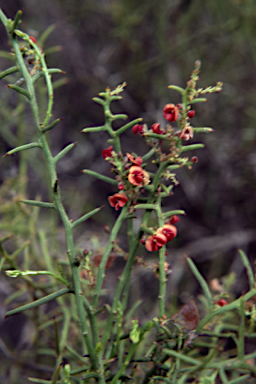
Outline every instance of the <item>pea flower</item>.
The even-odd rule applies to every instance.
[[[134,134],[138,135],[142,133],[143,133],[143,125],[137,124],[133,126],[132,131]]]
[[[146,185],[150,182],[150,177],[148,173],[142,167],[138,166],[134,165],[136,166],[131,166],[129,170],[128,181],[133,185],[137,186],[142,187]]]
[[[166,243],[170,241],[175,237],[177,236],[177,229],[174,225],[170,224],[165,224],[160,228],[158,228],[158,229],[154,235],[149,235],[146,240],[145,243],[145,248],[150,252],[156,251],[163,247]]]
[[[189,110],[187,114],[188,118],[193,118],[195,115],[195,110],[190,110],[190,112]]]
[[[134,156],[129,153],[126,153],[126,155],[130,161],[134,164],[138,166],[142,166],[141,165],[143,161],[141,157],[139,156],[135,158],[134,157]]]
[[[156,234],[148,236],[145,242],[145,246],[146,250],[150,252],[157,251],[161,248],[167,243],[167,238],[164,234],[160,233],[156,233]]]
[[[110,157],[112,156],[112,152],[111,154],[113,147],[114,146],[111,146],[103,150],[102,151],[102,155],[103,159],[107,159],[105,158]]]
[[[174,217],[173,215],[169,221],[169,224],[174,224],[179,221],[180,221],[180,218],[176,215],[174,215]]]
[[[162,227],[157,230],[156,234],[162,234],[166,236],[167,240],[167,242],[171,241],[173,238],[177,236],[177,229],[174,225],[170,224],[164,224]]]
[[[177,121],[177,120],[179,116],[179,108],[173,104],[166,104],[164,108],[163,109],[163,114],[165,119],[170,122],[173,121]]]
[[[121,193],[116,193],[112,196],[110,196],[108,197],[108,201],[110,205],[110,206],[115,208],[115,210],[119,210],[118,209],[123,207],[129,199],[128,198],[125,194]]]
[[[217,302],[217,304],[221,307],[227,305],[228,305],[228,304],[227,300],[226,300],[222,298],[223,299],[219,299]]]
[[[156,123],[152,125],[151,128],[153,132],[153,133],[158,134],[162,134],[166,132],[164,130],[160,128],[160,123]]]

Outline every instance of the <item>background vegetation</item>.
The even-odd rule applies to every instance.
[[[203,121],[205,125],[214,127],[215,133],[199,138],[206,144],[206,148],[198,152],[199,162],[189,171],[178,174],[180,184],[168,202],[168,209],[180,207],[188,213],[179,223],[179,235],[168,256],[173,272],[169,279],[169,299],[173,306],[178,301],[185,302],[198,293],[198,286],[185,265],[184,254],[192,257],[207,280],[235,272],[234,298],[247,289],[244,269],[237,252],[239,246],[246,251],[251,262],[255,262],[256,240],[255,189],[256,177],[255,82],[256,52],[255,48],[256,6],[253,0],[172,0],[143,0],[139,2],[131,0],[44,0],[14,0],[10,2],[0,0],[0,6],[9,17],[13,17],[18,9],[23,9],[23,30],[37,38],[51,25],[55,25],[44,44],[49,49],[47,61],[51,67],[60,67],[67,75],[56,80],[55,116],[64,118],[51,137],[56,153],[68,143],[78,141],[76,148],[59,166],[60,181],[70,216],[76,218],[83,212],[93,207],[106,204],[104,210],[90,221],[90,227],[84,226],[77,233],[77,245],[97,251],[104,245],[103,225],[114,222],[115,214],[106,203],[106,196],[113,191],[102,183],[84,176],[81,172],[85,167],[98,171],[109,164],[102,162],[101,152],[106,146],[104,135],[81,135],[81,130],[86,126],[94,126],[103,123],[102,110],[90,99],[108,86],[113,87],[126,80],[128,85],[122,101],[116,105],[116,111],[127,113],[131,119],[142,116],[148,125],[162,119],[162,107],[167,102],[177,102],[175,93],[165,87],[170,84],[184,85],[197,58],[202,61],[201,85],[214,84],[219,80],[224,82],[222,94],[210,96],[207,104],[196,106],[195,121]],[[29,158],[16,156],[0,159],[1,175],[0,201],[1,205],[1,238],[12,233],[16,239],[7,250],[14,253],[15,245],[28,236],[33,241],[36,214],[9,203],[19,201],[22,194],[29,198],[48,195],[48,185],[42,182],[44,169],[41,158]],[[1,100],[0,111],[1,136],[0,151],[2,155],[19,143],[24,143],[31,134],[30,118],[23,102],[18,103],[19,107],[15,109],[18,100],[5,88],[6,82],[1,80],[0,87]],[[32,341],[26,334],[22,319],[18,322],[21,328],[17,328],[17,319],[11,319],[2,326],[0,332],[15,353]],[[134,297],[142,296],[146,303],[140,315],[142,319],[154,310],[155,290],[149,298],[145,293],[155,280],[153,276],[137,270],[134,275]],[[15,291],[14,283],[1,276],[0,293],[2,300]],[[143,151],[139,140],[130,131],[126,137],[127,150]],[[110,297],[112,282],[122,264],[118,259],[109,274],[108,285]],[[0,25],[0,45],[2,50],[9,50],[5,30]],[[7,60],[2,53],[0,69],[5,70]],[[48,224],[42,216],[40,226],[46,228]],[[28,323],[24,322],[32,339],[32,333]],[[58,229],[58,235],[61,241],[63,233]]]

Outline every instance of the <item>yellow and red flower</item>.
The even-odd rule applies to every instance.
[[[142,167],[135,165],[133,166],[131,166],[129,170],[128,181],[133,185],[137,186],[142,187],[146,185],[150,182],[150,177],[148,173]]]
[[[115,210],[119,210],[118,209],[123,207],[129,199],[128,198],[125,194],[121,193],[116,193],[113,195],[108,197],[108,201],[110,205],[110,206],[115,208]]]
[[[145,242],[145,248],[150,252],[157,251],[164,246],[167,242],[167,238],[164,234],[160,233],[156,233],[156,234],[148,236]]]
[[[174,225],[170,224],[164,224],[162,227],[157,230],[156,234],[162,234],[166,236],[167,240],[167,242],[171,241],[173,238],[177,236],[177,229]]]
[[[169,224],[165,224],[160,228],[158,228],[154,235],[149,235],[145,241],[145,248],[150,252],[157,251],[161,248],[168,242],[172,240],[173,238],[177,236],[177,228],[173,225]]]

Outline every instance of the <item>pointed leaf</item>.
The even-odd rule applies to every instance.
[[[72,143],[67,146],[54,157],[54,160],[55,164],[63,157],[72,149],[74,148],[74,146],[78,143],[76,142],[74,143]]]
[[[1,72],[0,75],[0,79],[4,78],[6,76],[16,72],[19,70],[18,66],[14,66],[12,67],[11,67],[6,70]]]
[[[7,87],[12,89],[23,95],[29,99],[30,101],[31,97],[31,94],[26,90],[25,89],[13,84],[8,84]]]
[[[5,157],[13,154],[24,150],[33,148],[37,147],[41,147],[41,145],[37,142],[33,142],[35,143],[26,144],[15,148],[7,152],[3,157]]]
[[[68,288],[63,288],[63,289],[48,295],[42,298],[25,305],[22,306],[12,310],[8,311],[5,316],[6,317],[22,312],[29,309],[34,308],[53,300],[67,293],[73,292]]]
[[[54,203],[44,202],[33,200],[23,200],[19,201],[21,202],[28,205],[36,206],[42,208],[55,208],[55,207]]]
[[[99,212],[104,206],[97,208],[88,213],[81,217],[72,224],[72,228],[76,227],[78,225],[83,222],[87,220],[95,214]]]

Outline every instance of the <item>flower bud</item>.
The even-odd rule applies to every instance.
[[[187,114],[188,118],[193,118],[195,115],[195,110],[190,110],[190,112],[189,110]]]
[[[102,155],[103,159],[106,159],[108,157],[112,157],[112,152],[113,146],[111,146],[103,150],[102,151]]]
[[[223,299],[219,299],[217,302],[218,305],[222,307],[223,306],[227,305],[228,304],[227,300]]]
[[[35,37],[31,36],[29,38],[35,45],[36,43],[36,41]]]

